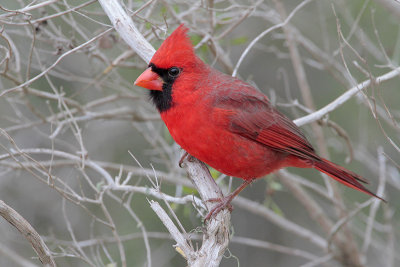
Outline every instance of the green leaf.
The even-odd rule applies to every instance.
[[[274,181],[272,181],[268,183],[268,187],[274,191],[282,191],[283,189],[282,185],[281,184],[281,183]]]
[[[195,35],[191,35],[190,40],[191,38],[191,41],[194,46],[198,44],[202,39],[202,37],[200,35],[194,34]]]
[[[197,192],[196,190],[190,187],[185,186],[184,185],[182,189],[185,194],[196,194]]]
[[[245,43],[248,42],[248,38],[245,36],[241,37],[239,37],[231,40],[230,43],[233,45],[240,45]]]
[[[152,26],[150,22],[146,22],[145,24],[145,28],[148,30],[149,28],[150,30]]]
[[[284,213],[283,212],[275,202],[271,202],[270,205],[270,207],[274,212],[275,213],[280,216],[283,217],[284,217]]]
[[[179,5],[176,4],[174,5],[173,6],[174,11],[178,14],[180,13]]]
[[[167,12],[167,8],[164,6],[162,6],[160,10],[162,16],[166,14]]]
[[[210,167],[209,169],[212,177],[215,179],[219,177],[221,173],[218,171]]]
[[[100,191],[102,187],[105,183],[104,181],[101,181],[96,184],[96,188],[99,192]]]

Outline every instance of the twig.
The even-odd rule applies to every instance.
[[[108,33],[113,29],[111,28],[110,28],[97,35],[86,42],[76,47],[61,55],[54,63],[39,74],[34,77],[15,87],[10,88],[5,90],[0,93],[0,97],[1,97],[18,89],[29,85],[43,76],[55,67],[56,67],[61,60],[67,56],[76,52],[100,38]]]
[[[329,104],[322,108],[308,115],[297,119],[293,121],[297,126],[301,126],[323,118],[324,116],[333,111],[350,99],[352,97],[362,90],[370,86],[372,81],[369,79],[362,82],[351,88],[339,97],[337,98]],[[399,67],[385,74],[378,77],[373,81],[375,85],[378,85],[385,81],[392,79],[400,75],[400,67]]]
[[[171,219],[158,202],[153,201],[149,201],[150,205],[150,206],[157,215],[173,238],[177,243],[177,247],[181,249],[183,252],[183,256],[188,260],[189,260],[194,257],[193,252],[194,252],[187,242],[186,238],[184,236],[175,225]]]
[[[298,11],[307,4],[313,0],[306,0],[302,2],[297,6],[292,11],[283,22],[275,25],[269,28],[258,35],[246,48],[240,57],[236,65],[232,74],[232,76],[236,76],[239,68],[242,62],[253,46],[263,37],[270,32],[281,27],[282,27],[288,23],[297,12]]]
[[[261,217],[265,218],[272,223],[283,229],[288,232],[292,233],[307,240],[311,243],[323,249],[327,247],[327,243],[325,239],[312,231],[301,226],[279,215],[273,211],[265,207],[265,206],[254,201],[249,200],[238,195],[232,202],[236,207],[239,207],[249,212],[256,214]]]
[[[42,262],[44,266],[48,266],[55,267],[56,265],[50,251],[40,236],[34,228],[16,211],[7,205],[4,201],[0,200],[0,215],[18,230],[31,244],[33,248],[38,256],[40,261]]]
[[[332,254],[328,254],[315,260],[309,262],[300,266],[301,267],[311,267],[320,266],[324,263],[327,262],[333,258],[333,256]]]
[[[370,198],[370,199],[361,204],[356,208],[353,211],[349,212],[347,216],[340,219],[331,229],[331,231],[328,238],[328,247],[330,246],[331,242],[336,234],[338,233],[341,228],[359,212],[363,209],[369,206],[374,200],[375,199]]]
[[[364,242],[362,248],[362,252],[366,255],[372,238],[372,233],[373,227],[375,220],[376,214],[381,203],[378,199],[374,199],[374,201],[371,206],[367,223],[367,226],[365,231]],[[384,151],[382,147],[378,147],[378,151],[377,152],[378,156],[379,168],[379,184],[377,193],[379,196],[383,196],[385,190],[386,180],[386,159],[384,155]]]

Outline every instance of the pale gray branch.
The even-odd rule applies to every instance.
[[[138,30],[131,19],[117,0],[99,0],[99,2],[109,18],[115,28],[127,44],[147,63],[149,63],[151,58],[155,52],[155,50],[152,45],[148,42]]]
[[[17,212],[5,203],[4,201],[0,200],[0,215],[18,230],[31,244],[33,248],[38,256],[40,261],[42,262],[44,266],[52,266],[50,267],[56,266],[55,262],[52,256],[50,251],[40,236],[34,228]]]
[[[294,123],[299,126],[301,126],[323,118],[326,115],[336,109],[362,90],[370,86],[372,81],[369,79],[361,83],[360,83],[347,91],[339,97],[337,98],[329,104],[322,108],[308,115],[298,119],[294,120]],[[373,82],[374,84],[378,85],[385,81],[392,79],[399,76],[400,72],[400,67],[399,67],[389,72],[374,79]]]

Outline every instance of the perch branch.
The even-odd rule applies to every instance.
[[[152,207],[173,236],[178,245],[183,250],[188,261],[188,266],[218,266],[229,243],[230,213],[228,210],[224,210],[209,220],[205,228],[203,236],[203,242],[201,248],[196,251],[188,246],[184,246],[179,234],[172,229],[178,230],[169,217],[162,216],[165,212],[157,206],[156,202],[151,202]],[[155,51],[154,48],[147,41],[136,28],[131,19],[126,13],[117,0],[98,0],[117,31],[132,49],[148,64]],[[206,201],[211,198],[219,198],[223,197],[221,189],[217,185],[204,164],[196,159],[191,158],[189,162],[187,158],[183,163],[183,166],[188,173],[193,183],[198,191],[208,210],[212,210],[213,204]]]

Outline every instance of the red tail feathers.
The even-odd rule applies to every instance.
[[[323,160],[314,162],[314,168],[328,175],[338,181],[350,187],[360,191],[377,198],[385,202],[385,200],[378,196],[373,193],[363,186],[360,182],[367,183],[369,182],[363,178],[355,173],[348,170],[325,159],[321,159]]]

